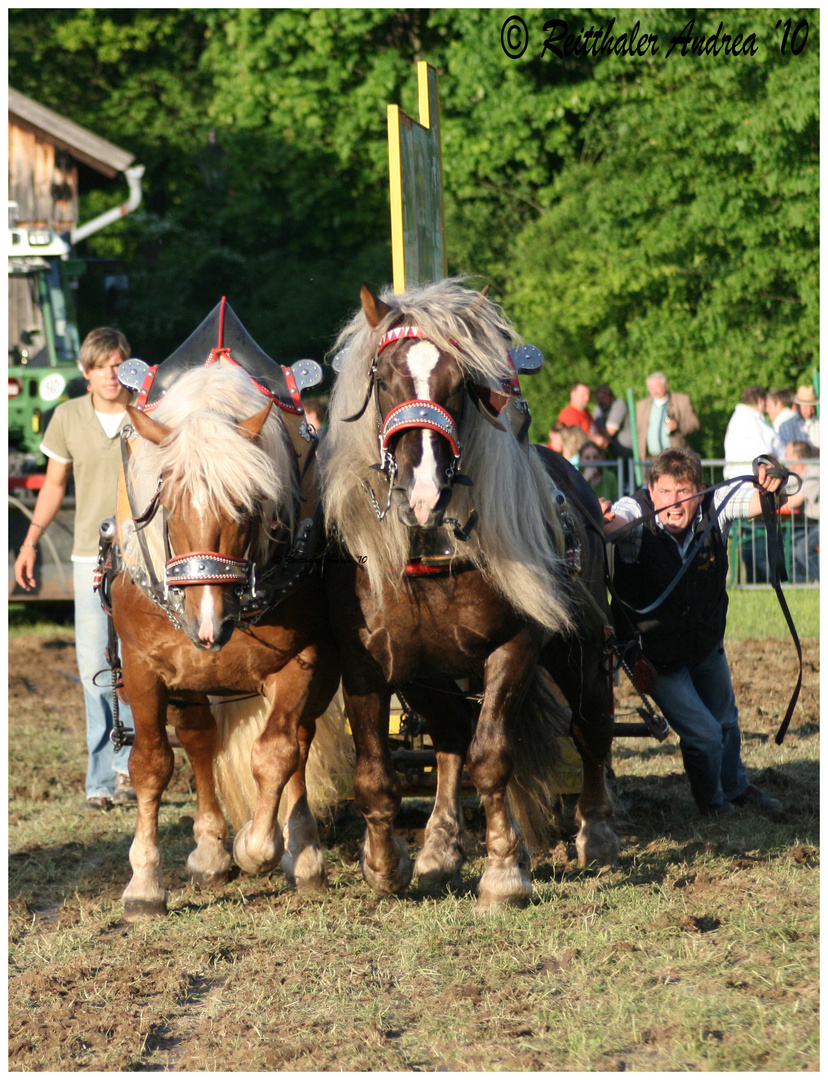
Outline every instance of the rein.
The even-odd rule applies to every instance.
[[[663,604],[688,571],[706,538],[719,519],[726,505],[741,484],[747,482],[757,487],[758,465],[765,464],[769,475],[776,478],[787,479],[792,476],[798,481],[798,487],[790,494],[796,494],[801,487],[801,478],[787,470],[772,458],[762,455],[753,462],[754,474],[734,477],[709,486],[691,496],[645,513],[606,538],[609,565],[608,584],[614,598],[626,609],[638,615],[648,614]],[[617,595],[612,584],[614,551],[611,546],[626,538],[637,528],[665,510],[731,485],[735,486],[714,510],[705,529],[684,555],[678,572],[656,600],[643,608],[635,608]],[[800,691],[803,677],[803,662],[801,644],[781,586],[782,582],[787,580],[783,547],[779,535],[778,511],[779,507],[778,493],[767,493],[759,489],[763,521],[768,539],[768,551],[770,578],[797,652],[799,665],[798,678],[783,720],[775,737],[776,744],[781,745],[787,732]]]

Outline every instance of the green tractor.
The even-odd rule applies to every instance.
[[[70,246],[65,240],[46,229],[9,228],[8,276],[9,282],[9,315],[8,428],[10,473],[24,475],[37,473],[46,466],[39,447],[49,416],[59,402],[85,392],[85,382],[76,364],[80,345],[71,282],[83,271],[83,262],[70,258]]]
[[[24,537],[43,478],[47,460],[38,448],[52,412],[62,400],[85,393],[87,385],[76,364],[80,345],[71,281],[83,271],[83,263],[72,259],[68,242],[47,229],[21,228],[10,222],[8,262],[9,297],[8,316],[9,333],[8,410],[9,468],[9,581],[12,599],[68,600],[72,598],[71,548],[73,536],[74,502],[71,492],[43,543],[37,569],[38,585],[34,593],[26,593],[14,584],[12,565],[17,550]]]

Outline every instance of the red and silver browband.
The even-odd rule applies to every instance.
[[[411,428],[428,428],[444,436],[449,441],[456,460],[460,458],[460,447],[459,432],[455,421],[446,409],[432,400],[416,398],[402,403],[392,408],[385,418],[380,435],[381,448],[385,451],[392,436],[400,430]],[[385,333],[378,343],[376,353],[377,358],[387,345],[409,338],[427,339],[428,335],[418,327],[405,325],[391,329]]]
[[[427,338],[426,333],[419,328],[414,326],[400,326],[385,333],[378,343],[376,351],[377,356],[386,346],[397,341],[409,338]]]

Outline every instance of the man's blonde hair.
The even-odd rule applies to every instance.
[[[78,365],[84,373],[88,371],[103,365],[109,358],[112,352],[117,349],[121,354],[123,359],[127,359],[130,355],[130,346],[126,337],[121,331],[108,327],[100,327],[90,332],[82,343],[78,359]]]

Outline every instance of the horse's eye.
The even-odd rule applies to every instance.
[[[380,391],[388,391],[388,386],[384,380],[378,376],[375,380],[377,386]]]

